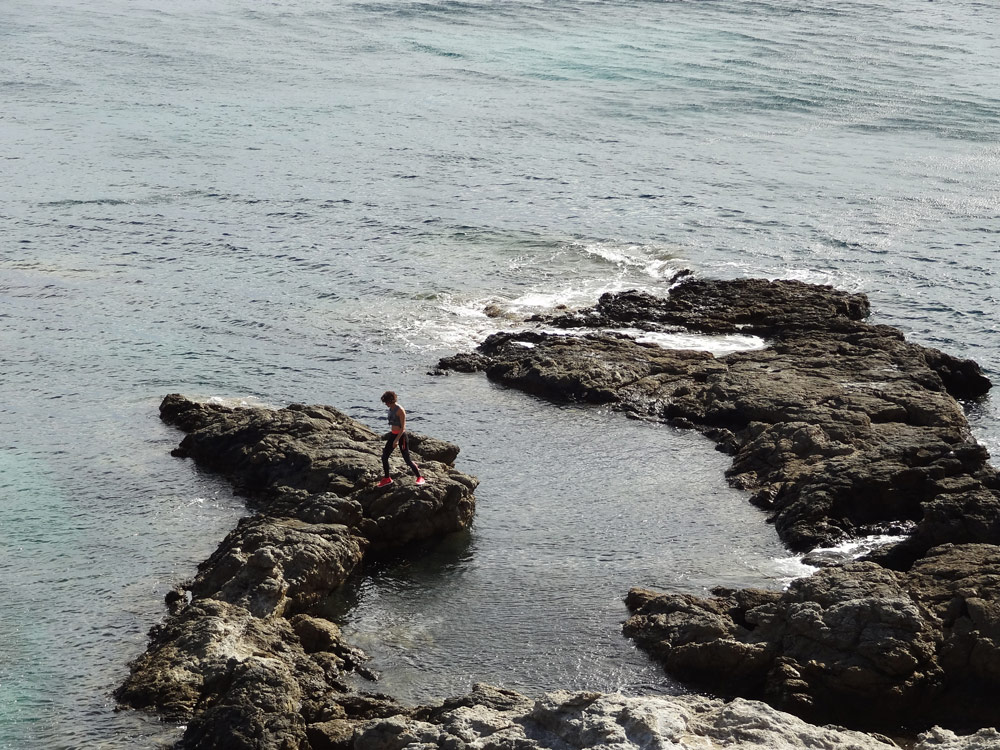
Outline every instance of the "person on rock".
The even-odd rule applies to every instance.
[[[405,431],[406,423],[406,412],[397,400],[397,394],[392,391],[386,391],[381,397],[381,401],[388,407],[388,421],[390,429],[382,455],[382,461],[384,473],[383,477],[378,483],[377,487],[384,487],[392,484],[389,467],[389,458],[397,445],[405,462],[413,472],[416,478],[415,482],[419,485],[426,481],[419,471],[418,467],[412,460],[409,453],[407,436]]]

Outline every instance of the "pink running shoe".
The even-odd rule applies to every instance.
[[[378,482],[377,487],[385,487],[393,483],[392,477],[384,477]]]
[[[415,484],[420,485],[426,484],[426,479],[422,476],[418,476],[415,481]]]

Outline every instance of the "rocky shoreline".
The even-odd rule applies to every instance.
[[[733,459],[727,478],[770,516],[786,546],[799,552],[882,531],[907,532],[906,540],[871,554],[866,561],[834,566],[794,583],[786,592],[717,589],[709,599],[634,589],[625,600],[632,614],[623,630],[675,676],[719,695],[753,697],[808,719],[879,729],[941,725],[965,730],[995,724],[1000,676],[1000,477],[971,433],[958,400],[983,396],[991,385],[975,363],[907,342],[897,329],[865,323],[870,308],[866,297],[791,281],[708,281],[687,279],[662,298],[636,292],[604,295],[593,308],[535,320],[543,329],[494,334],[474,352],[441,360],[441,369],[485,372],[491,380],[552,399],[605,404],[634,416],[701,430]],[[668,350],[637,340],[637,333],[678,331],[766,336],[768,348],[716,357],[706,352]]]
[[[155,710],[171,720],[188,722],[181,747],[203,748],[326,747],[338,721],[393,715],[403,709],[388,699],[355,695],[342,681],[348,671],[370,676],[363,666],[367,656],[344,642],[336,625],[321,616],[324,600],[360,566],[365,555],[466,529],[474,516],[476,479],[454,469],[458,446],[415,433],[410,436],[411,452],[429,483],[419,486],[404,478],[386,488],[374,487],[381,473],[382,436],[331,407],[293,405],[283,409],[233,408],[194,402],[176,394],[165,397],[160,408],[161,418],[188,433],[173,455],[192,458],[202,467],[225,475],[256,513],[242,520],[192,578],[168,594],[169,617],[151,630],[149,648],[131,666],[131,675],[115,694],[121,705]]]
[[[477,351],[442,360],[441,368],[468,372],[483,370],[495,381],[555,399],[608,404],[634,417],[700,429],[733,457],[730,480],[768,510],[783,539],[795,551],[885,529],[911,532],[904,542],[870,555],[870,559],[826,568],[784,591],[716,590],[712,599],[633,589],[624,632],[683,680],[721,696],[634,697],[558,692],[537,699],[478,684],[470,694],[413,708],[376,693],[356,693],[345,683],[348,672],[368,676],[363,655],[323,616],[325,600],[368,556],[466,528],[474,515],[476,480],[455,469],[458,446],[421,435],[411,435],[411,448],[430,484],[416,487],[409,479],[379,490],[381,436],[329,406],[292,405],[284,409],[230,408],[168,395],[161,405],[161,418],[188,433],[174,454],[226,476],[255,513],[241,521],[191,580],[170,591],[166,621],[152,629],[147,649],[115,696],[121,704],[187,723],[179,748],[695,748],[709,747],[863,749],[894,746],[885,736],[808,724],[801,718],[887,732],[936,724],[959,731],[987,727],[1000,678],[1000,480],[973,439],[956,398],[975,398],[990,387],[976,364],[905,342],[898,330],[863,322],[868,313],[867,299],[830,289],[791,282],[688,280],[664,298],[628,293],[603,297],[595,308],[536,320],[533,329],[491,336]],[[636,341],[636,332],[738,333],[767,337],[769,348],[715,357],[704,352],[670,351]],[[917,749],[975,750],[1000,745],[1000,734],[985,728],[965,738],[938,727],[921,736]]]

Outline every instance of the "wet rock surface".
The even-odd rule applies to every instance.
[[[926,727],[929,722],[967,728],[995,724],[1000,640],[1000,547],[989,545],[950,545],[934,549],[905,572],[893,571],[872,562],[854,562],[821,570],[812,576],[794,581],[786,592],[716,590],[716,597],[705,599],[632,589],[626,602],[633,613],[624,631],[663,662],[669,671],[695,684],[718,684],[720,670],[728,672],[725,690],[766,699],[769,703],[813,721],[837,721],[855,726],[888,728],[903,725]]]
[[[720,694],[759,698],[809,719],[872,727],[982,727],[997,723],[992,707],[1000,695],[1000,663],[996,658],[996,547],[1000,542],[1000,478],[971,434],[959,401],[984,395],[991,385],[975,363],[907,342],[899,330],[864,322],[870,308],[864,296],[794,281],[687,281],[662,298],[636,292],[604,295],[594,308],[536,319],[537,329],[494,334],[474,352],[443,359],[439,367],[467,372],[484,371],[489,379],[554,400],[606,404],[636,418],[657,420],[701,431],[733,458],[728,480],[766,511],[787,547],[800,553],[880,531],[910,532],[904,542],[869,555],[866,562],[837,562],[783,591],[720,591],[710,598],[632,590],[626,601],[633,614],[624,630],[677,677]],[[768,348],[716,356],[704,351],[669,350],[636,340],[642,334],[676,332],[765,336]]]

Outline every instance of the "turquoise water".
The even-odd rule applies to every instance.
[[[468,376],[428,377],[435,361],[512,322],[483,315],[489,303],[521,316],[557,304],[587,304],[606,289],[659,288],[680,267],[708,276],[800,278],[870,294],[876,321],[902,327],[913,340],[979,360],[996,380],[1000,370],[997,242],[1000,229],[1000,27],[997,8],[979,2],[844,2],[821,8],[794,2],[504,2],[338,3],[283,0],[264,4],[53,0],[0,6],[0,428],[0,748],[152,747],[175,739],[178,730],[135,712],[115,712],[110,695],[163,611],[162,595],[190,575],[244,511],[225,485],[168,455],[180,436],[157,421],[156,406],[166,392],[276,405],[294,401],[330,403],[375,426],[381,418],[378,393],[397,389],[417,429],[461,443],[460,467],[483,479],[475,528],[420,559],[381,565],[351,591],[344,627],[372,653],[385,690],[408,700],[444,696],[482,679],[534,692],[559,687],[638,691],[677,690],[618,636],[622,596],[631,584],[700,592],[717,583],[780,586],[790,566],[770,527],[721,479],[725,461],[698,437],[588,409],[556,408]],[[975,435],[995,453],[1000,452],[1000,411],[995,398],[969,407]]]

